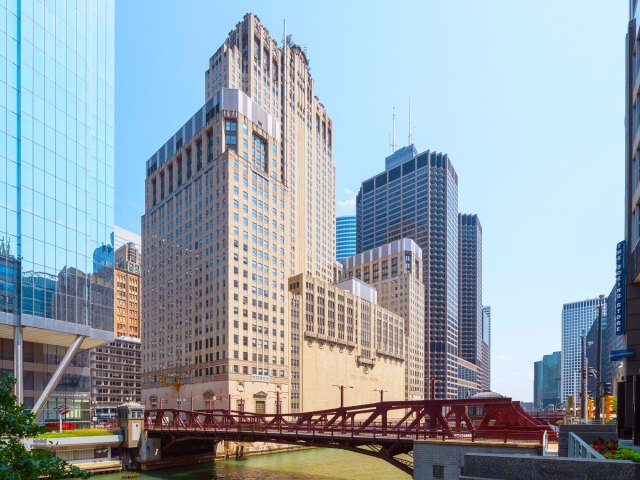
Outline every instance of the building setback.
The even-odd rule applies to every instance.
[[[289,279],[292,307],[291,312],[292,350],[291,373],[291,412],[300,412],[334,408],[339,405],[340,393],[334,385],[345,385],[344,406],[372,403],[380,400],[379,390],[383,389],[388,400],[403,399],[405,390],[405,357],[404,318],[380,306],[377,302],[377,292],[373,287],[355,278],[343,280],[335,285],[308,274],[302,274]]]
[[[428,260],[423,265],[423,280],[425,287],[425,391],[429,391],[430,377],[436,378],[436,398],[456,398],[458,394],[459,363],[458,284],[458,176],[447,154],[428,151],[418,154],[414,146],[410,145],[400,149],[385,159],[385,171],[363,182],[357,197],[357,249],[358,253],[404,238],[410,238],[416,242]]]
[[[17,398],[39,413],[38,422],[58,423],[57,406],[72,407],[65,419],[80,426],[88,426],[90,418],[89,349],[113,339],[113,260],[108,254],[114,216],[114,1],[88,0],[77,3],[32,1],[0,3],[0,66],[1,116],[0,137],[0,361],[2,371],[15,371]],[[73,361],[65,365],[60,361],[70,349]]]
[[[403,318],[404,324],[405,352],[405,400],[416,400],[425,398],[424,383],[424,286],[422,280],[423,268],[422,249],[411,239],[402,239],[341,260],[344,278],[355,278],[361,280],[374,287],[377,292],[378,304]]]
[[[575,400],[578,401],[580,393],[582,361],[582,354],[581,337],[587,334],[597,316],[596,306],[600,304],[600,299],[594,298],[563,305],[562,313],[561,370],[561,402],[565,403],[568,395],[573,395]],[[606,303],[603,303],[603,315],[606,315]]]

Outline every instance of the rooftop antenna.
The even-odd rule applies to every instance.
[[[408,138],[408,145],[412,145],[413,143],[412,125],[411,114],[411,97],[409,97],[409,111]]]
[[[396,148],[395,137],[395,105],[393,108],[393,114],[392,119],[393,117],[393,123],[392,138],[390,144],[391,149],[392,153],[395,152]]]

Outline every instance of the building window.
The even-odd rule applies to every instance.
[[[433,465],[432,468],[432,476],[435,478],[444,478],[444,466],[442,465]]]

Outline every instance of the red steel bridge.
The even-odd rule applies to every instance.
[[[557,441],[557,434],[552,429],[526,414],[519,404],[506,397],[456,400],[391,401],[295,414],[260,414],[241,411],[219,410],[187,410],[168,408],[146,410],[145,415],[145,427],[150,437],[161,437],[163,456],[182,444],[190,452],[194,451],[186,445],[214,445],[218,441],[249,442],[259,441],[306,446],[338,448],[382,458],[409,474],[413,472],[413,442],[417,440],[492,442],[516,443],[521,442],[543,444],[545,432],[550,441]]]

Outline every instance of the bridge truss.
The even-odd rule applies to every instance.
[[[150,436],[158,435],[166,437],[171,445],[184,438],[205,437],[219,441],[252,442],[257,441],[344,449],[381,458],[411,475],[413,471],[413,442],[419,440],[487,442],[522,442],[542,444],[546,435],[549,440],[558,441],[554,430],[526,414],[519,403],[503,397],[499,398],[453,400],[392,401],[294,414],[265,414],[228,410],[187,410],[168,408],[146,410],[145,425]]]

